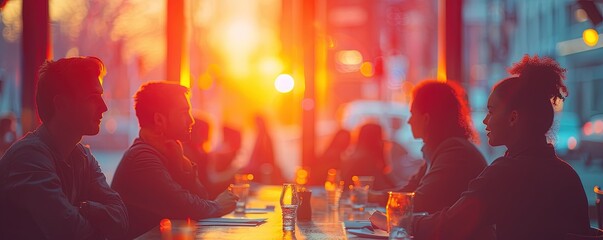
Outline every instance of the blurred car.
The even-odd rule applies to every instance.
[[[589,121],[585,122],[582,128],[582,138],[580,142],[580,151],[585,155],[586,161],[586,165],[590,165],[594,159],[603,158],[603,114],[598,114],[591,117]]]
[[[556,153],[560,156],[564,158],[573,158],[575,154],[579,147],[581,137],[580,128],[580,123],[579,118],[577,114],[573,112],[560,112],[556,112],[554,122],[551,132],[550,141],[555,147]]]

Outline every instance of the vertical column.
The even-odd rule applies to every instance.
[[[465,82],[462,72],[463,61],[462,52],[462,37],[463,33],[462,22],[462,16],[463,0],[445,0],[445,35],[446,67],[447,79],[461,83]]]
[[[166,67],[166,76],[168,81],[180,82],[182,64],[182,54],[184,47],[184,28],[184,0],[166,0],[167,8],[166,40],[167,45],[166,52],[167,50]]]
[[[22,3],[22,20],[23,24],[22,47],[22,72],[21,101],[21,122],[22,132],[26,133],[35,129],[41,123],[36,113],[35,93],[38,80],[38,70],[42,63],[47,59],[51,58],[50,44],[49,19],[49,4],[48,0],[29,0]]]
[[[316,7],[316,0],[307,0],[303,2],[303,23],[304,55],[304,78],[305,82],[304,97],[302,101],[302,166],[312,162],[315,157],[315,114],[316,110],[315,87],[315,50],[316,38],[315,34],[316,28],[316,19],[315,15]]]

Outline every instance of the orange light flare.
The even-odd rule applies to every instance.
[[[170,220],[168,219],[161,219],[160,222],[159,226],[160,228],[160,232],[164,233],[167,232],[171,232],[172,226],[172,224]]]
[[[569,150],[574,150],[577,146],[577,142],[576,138],[572,136],[568,139],[567,144]]]
[[[597,31],[594,29],[590,28],[584,30],[582,36],[584,43],[588,46],[592,47],[596,45],[597,45],[599,39],[599,35]]]
[[[445,28],[446,22],[446,12],[445,8],[446,0],[438,0],[438,38],[437,45],[438,43],[437,58],[437,81],[447,82],[446,61],[446,26]]]
[[[582,132],[583,130],[584,135],[589,136],[593,134],[593,124],[590,122],[586,122],[583,126]]]
[[[309,174],[307,170],[303,168],[298,168],[298,170],[296,172],[296,184],[301,185],[305,185],[308,181],[308,176]]]
[[[363,62],[360,68],[360,71],[363,76],[368,77],[372,77],[374,74],[373,64],[370,62]]]
[[[602,134],[603,132],[603,120],[598,120],[594,122],[594,127],[593,129],[595,134]]]

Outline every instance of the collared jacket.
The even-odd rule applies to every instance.
[[[128,225],[126,208],[119,195],[109,187],[104,176],[97,162],[88,149],[81,144],[77,144],[72,152],[67,156],[61,156],[56,150],[46,128],[42,126],[15,143],[0,160],[0,239],[102,239],[122,236],[126,233]],[[85,201],[89,204],[83,208],[79,209],[79,203]]]
[[[564,239],[567,233],[580,234],[586,234],[589,229],[588,204],[581,180],[571,166],[556,156],[552,145],[536,144],[517,152],[509,152],[503,157],[497,159],[469,184],[469,188],[453,206],[429,216],[416,218],[414,231],[416,240],[429,239],[464,239],[481,226],[496,224],[496,239],[501,240],[544,239],[552,240],[557,239]]]
[[[420,173],[413,177],[407,186],[399,190],[403,192],[415,192],[414,207],[414,212],[424,212],[433,213],[451,206],[458,200],[462,193],[467,190],[469,182],[475,178],[483,171],[487,164],[483,156],[473,144],[464,138],[452,137],[443,141],[435,147],[424,146],[422,150],[427,163],[425,166],[427,169],[424,175]]]
[[[134,238],[159,225],[161,219],[198,219],[210,217],[219,217],[220,209],[216,202],[207,199],[207,192],[203,185],[199,182],[196,169],[189,174],[178,171],[176,166],[171,166],[169,159],[149,144],[138,138],[125,153],[117,169],[111,185],[122,197],[127,207],[130,218],[130,230],[127,238]]]

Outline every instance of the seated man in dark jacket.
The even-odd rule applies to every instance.
[[[165,82],[153,82],[143,85],[135,95],[135,108],[141,129],[138,137],[125,153],[117,169],[111,186],[120,193],[128,209],[130,220],[130,230],[127,237],[133,238],[157,226],[162,218],[179,219],[197,219],[222,216],[234,210],[237,197],[229,191],[222,192],[214,201],[207,199],[207,192],[204,186],[200,183],[197,173],[196,165],[184,156],[181,141],[189,139],[193,122],[190,103],[188,97],[188,89],[178,84]]]
[[[104,66],[100,59],[93,57],[78,57],[46,62],[41,66],[36,98],[39,116],[42,121],[42,125],[15,143],[0,160],[0,239],[101,239],[118,237],[125,234],[128,226],[126,207],[117,193],[109,187],[99,165],[88,149],[79,142],[83,135],[95,135],[99,132],[102,115],[108,109],[102,97],[103,91],[101,81],[105,73]]]

